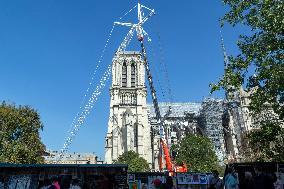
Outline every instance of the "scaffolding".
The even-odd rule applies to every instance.
[[[224,100],[222,99],[206,98],[202,103],[200,112],[201,122],[202,127],[204,127],[206,132],[206,136],[211,140],[214,146],[216,154],[219,160],[219,161],[223,162],[226,158],[226,154],[224,133],[223,124],[224,126],[223,120],[224,112]]]
[[[165,119],[164,124],[167,129],[169,134],[168,139],[169,146],[175,144],[189,134],[196,134],[206,136],[212,141],[218,159],[222,162],[226,159],[227,156],[226,153],[224,131],[224,122],[225,104],[223,99],[206,98],[202,103],[194,103],[190,102],[186,103],[160,103],[161,116],[165,115],[168,106],[171,106],[171,113]],[[152,105],[148,105],[148,110],[149,122],[151,126],[155,130],[157,124],[155,119],[153,107]]]

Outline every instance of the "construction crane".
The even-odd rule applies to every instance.
[[[113,26],[99,62],[100,63],[103,55],[113,31],[115,25],[119,25],[129,27],[131,28],[120,45],[113,59],[113,61],[120,58],[120,55],[124,52],[126,48],[129,44],[132,38],[135,31],[136,31],[138,40],[141,46],[141,54],[145,64],[147,74],[147,78],[149,82],[150,89],[156,116],[158,126],[159,126],[160,151],[159,158],[159,168],[161,172],[163,169],[163,157],[164,155],[166,166],[166,170],[171,173],[176,172],[187,172],[187,169],[185,165],[181,166],[174,166],[172,162],[168,145],[167,138],[168,134],[165,128],[164,123],[165,117],[170,114],[170,109],[166,114],[164,118],[162,118],[159,107],[155,88],[154,87],[152,76],[149,65],[147,57],[146,50],[144,43],[144,39],[146,36],[150,40],[149,36],[142,26],[147,20],[155,14],[154,8],[153,10],[143,5],[138,1],[138,5],[135,6],[122,17],[121,16],[120,20],[129,13],[135,8],[137,7],[138,11],[138,23],[114,22]],[[86,104],[83,104],[83,108],[79,108],[81,110],[75,118],[71,125],[71,128],[66,139],[65,139],[63,147],[60,152],[57,158],[58,163],[68,149],[74,138],[77,134],[79,129],[84,122],[88,114],[89,114],[95,103],[99,94],[101,93],[101,89],[105,86],[106,82],[109,78],[111,73],[111,65],[109,65],[96,89],[92,94]],[[144,16],[143,9],[150,11],[148,15]],[[89,87],[87,91],[89,91]]]
[[[144,61],[148,80],[154,107],[157,123],[159,127],[160,144],[159,165],[159,170],[162,171],[163,169],[163,162],[162,158],[164,154],[164,156],[166,165],[166,170],[170,172],[170,173],[177,172],[187,172],[187,168],[185,164],[181,166],[174,166],[172,162],[168,145],[168,141],[167,137],[168,135],[166,131],[167,131],[164,125],[164,120],[161,115],[158,103],[158,101],[155,88],[154,87],[153,80],[152,76],[147,57],[146,49],[144,43],[144,35],[143,35],[145,32],[142,27],[142,24],[138,24],[144,22],[142,21],[146,18],[143,18],[141,10],[141,5],[138,1],[138,18],[139,23],[137,24],[137,30],[136,28],[138,41],[140,42],[141,48],[141,53]],[[153,15],[154,15],[154,10],[151,10],[153,14],[149,14],[148,18]],[[169,109],[168,114],[171,113]]]
[[[174,166],[171,160],[171,158],[167,140],[168,133],[167,132],[164,125],[164,118],[162,118],[159,107],[155,88],[154,87],[153,80],[152,76],[147,57],[146,49],[144,43],[144,39],[146,38],[150,39],[146,31],[142,27],[145,22],[151,17],[156,14],[155,13],[154,9],[151,9],[143,5],[138,1],[138,5],[133,8],[137,7],[138,11],[138,23],[133,24],[133,23],[126,22],[128,23],[120,22],[115,22],[116,25],[120,25],[130,27],[132,30],[134,27],[137,34],[138,41],[140,42],[141,50],[141,54],[144,61],[148,80],[154,107],[157,122],[159,129],[160,148],[159,161],[159,170],[162,171],[163,169],[163,161],[162,157],[164,156],[165,159],[166,169],[168,171],[171,173],[175,172],[187,172],[187,169],[185,165],[179,166]],[[144,16],[143,8],[149,11],[150,11],[148,15]],[[170,112],[170,108],[169,110],[165,116],[167,116]],[[131,9],[129,12],[132,11]]]

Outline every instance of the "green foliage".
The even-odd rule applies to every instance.
[[[133,151],[127,151],[118,157],[117,161],[113,162],[116,164],[128,164],[128,171],[133,172],[145,172],[151,170],[149,169],[149,165],[148,163],[144,158],[140,157],[139,158],[139,154]]]
[[[240,36],[237,44],[241,53],[236,56],[230,56],[228,64],[223,77],[217,84],[212,85],[212,92],[221,88],[229,92],[242,86],[248,91],[252,91],[250,98],[251,101],[249,109],[252,116],[257,117],[263,112],[267,110],[267,103],[270,109],[279,116],[277,121],[267,119],[260,124],[260,130],[253,131],[248,137],[251,146],[254,153],[261,159],[268,160],[279,159],[279,153],[283,148],[283,129],[279,126],[284,119],[284,29],[284,5],[283,0],[223,0],[224,4],[229,7],[229,11],[221,20],[222,25],[226,22],[233,26],[240,25],[250,28],[252,32]],[[282,145],[278,145],[279,139],[282,139]]]
[[[179,144],[172,146],[171,150],[177,152],[176,162],[179,164],[183,162],[186,163],[187,167],[188,167],[189,171],[204,172],[209,172],[213,170],[217,170],[220,169],[219,163],[212,144],[210,140],[207,137],[191,135],[187,135]]]
[[[283,149],[284,143],[284,127],[283,129],[277,120],[270,119],[268,120],[261,121],[261,129],[257,129],[250,133],[249,136],[250,141],[249,146],[250,147],[252,152],[250,157],[248,157],[252,160],[257,161],[269,161],[280,162],[284,161],[284,153]]]
[[[261,112],[263,104],[267,102],[272,105],[274,112],[280,116],[280,120],[284,118],[284,64],[284,4],[282,0],[252,0],[248,1],[238,0],[224,0],[224,3],[230,7],[230,11],[223,17],[222,22],[227,22],[233,25],[240,24],[250,27],[252,31],[250,35],[241,35],[237,44],[241,52],[237,57],[230,56],[230,62],[225,72],[224,78],[220,80],[218,84],[213,86],[213,91],[222,87],[227,90],[230,86],[234,86],[238,87],[245,83],[249,84],[245,87],[248,89],[254,88],[255,90],[251,97],[252,102],[251,109],[257,113]]]
[[[40,140],[39,131],[43,126],[40,120],[39,114],[33,109],[27,106],[21,106],[17,107],[14,105],[10,105],[3,102],[0,106],[0,162],[11,163],[29,164],[38,163],[43,163],[43,157],[42,157],[45,147]]]

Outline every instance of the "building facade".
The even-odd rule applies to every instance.
[[[147,93],[145,82],[145,66],[143,61],[139,52],[129,51],[122,54],[112,62],[112,82],[110,90],[110,114],[108,124],[108,128],[105,140],[105,163],[113,163],[123,153],[131,150],[138,153],[142,157],[146,159],[152,169],[157,170],[158,166],[159,146],[159,130],[153,105],[147,105],[146,101]],[[159,106],[164,125],[166,129],[166,136],[169,147],[182,139],[189,134],[197,134],[209,137],[213,144],[218,158],[220,162],[225,162],[229,159],[240,160],[240,152],[243,139],[242,133],[250,130],[252,126],[252,122],[248,112],[248,98],[249,94],[241,90],[230,100],[208,98],[199,103],[159,103]]]
[[[100,160],[99,161],[97,155],[94,153],[78,153],[74,152],[72,153],[64,153],[63,157],[60,160],[60,164],[100,164],[104,162]],[[58,157],[60,153],[57,151],[47,151],[44,156],[44,163],[47,164],[54,164],[58,163]]]
[[[198,133],[202,133],[203,129],[199,127],[199,112],[201,107],[201,103],[165,103],[161,102],[163,103],[159,103],[159,107],[161,115],[163,118],[164,122],[163,122],[166,129],[167,138],[168,146],[171,147],[171,145],[176,144],[180,141],[187,135],[190,133],[193,134]],[[153,158],[152,163],[153,161],[152,168],[157,170],[159,163],[159,142],[160,140],[158,130],[159,132],[154,108],[152,104],[148,104],[149,127],[151,127],[153,135],[152,136],[152,150]]]
[[[146,97],[147,93],[145,83],[145,68],[144,63],[139,52],[129,51],[131,52],[125,52],[118,57],[112,64],[112,82],[110,90],[110,113],[107,133],[105,141],[105,163],[112,163],[123,153],[131,150],[137,152],[140,156],[145,158],[150,164],[152,161],[151,146],[151,130],[148,123]]]
[[[215,150],[217,156],[220,162],[223,162],[227,157],[225,146],[225,142],[223,126],[225,124],[223,117],[225,109],[225,101],[221,99],[207,98],[200,103],[194,103],[190,102],[184,103],[160,103],[159,105],[161,113],[164,118],[164,124],[167,129],[167,135],[168,143],[169,147],[174,144],[176,144],[189,134],[201,135],[207,137],[211,140]],[[157,124],[153,107],[152,105],[148,105],[149,109],[149,120],[151,128],[155,128]],[[154,140],[155,142],[153,146],[154,156],[154,164],[156,168],[158,165],[158,160],[159,146],[158,140]],[[171,112],[165,117],[164,117],[170,106]]]

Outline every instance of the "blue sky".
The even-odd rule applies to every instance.
[[[41,134],[44,143],[48,149],[56,150],[60,149],[72,121],[78,111],[87,88],[98,61],[113,22],[134,6],[137,1],[109,0],[98,1],[90,0],[1,0],[0,5],[0,99],[19,105],[29,105],[37,109],[44,124],[44,128]],[[223,71],[223,59],[220,41],[219,24],[218,19],[225,13],[226,9],[219,0],[194,0],[166,1],[142,0],[142,4],[155,9],[157,13],[144,27],[154,40],[148,46],[148,52],[152,66],[154,80],[158,89],[160,101],[167,100],[162,95],[161,86],[166,85],[165,73],[161,75],[162,65],[166,64],[171,88],[175,102],[200,102],[205,97],[209,96],[209,83],[218,80]],[[104,154],[104,139],[107,128],[107,123],[109,111],[109,81],[94,108],[71,145],[70,151],[83,152],[96,152],[101,158]],[[111,61],[113,53],[127,31],[125,28],[116,27],[101,66],[94,78],[95,83],[103,73],[105,68]],[[227,50],[231,54],[237,53],[236,40],[242,29],[225,26],[223,33]],[[136,19],[136,13],[126,17],[125,21]],[[215,93],[215,97],[222,97],[222,93]],[[137,43],[134,39],[133,44]]]

